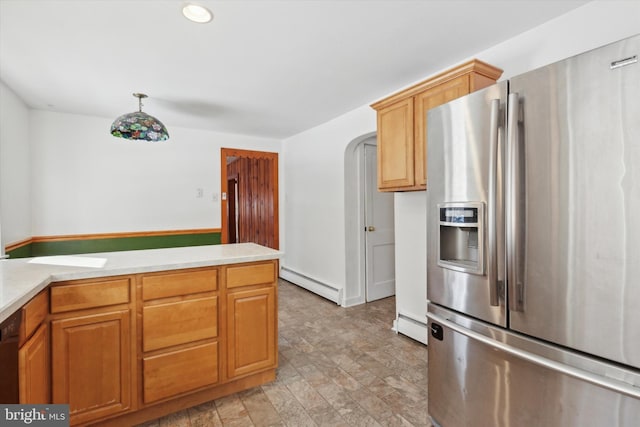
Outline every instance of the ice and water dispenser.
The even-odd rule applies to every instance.
[[[448,269],[480,275],[484,275],[484,202],[466,202],[464,203],[446,203],[438,204],[439,216],[439,244],[438,265]]]

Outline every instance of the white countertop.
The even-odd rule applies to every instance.
[[[64,262],[77,258],[90,258],[94,261],[105,258],[104,267],[84,267],[33,263],[34,258],[10,259],[0,260],[0,322],[3,321],[27,302],[50,283],[57,281],[91,278],[210,266],[267,260],[282,257],[282,252],[251,243],[214,245],[159,249],[83,254],[70,257],[54,257],[44,262]]]

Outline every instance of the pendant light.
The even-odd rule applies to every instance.
[[[164,124],[154,117],[142,112],[142,99],[147,98],[147,94],[137,93],[133,93],[133,96],[138,98],[139,106],[139,110],[136,112],[125,114],[116,118],[111,127],[111,134],[116,137],[135,140],[154,141],[152,142],[169,140],[169,135]]]

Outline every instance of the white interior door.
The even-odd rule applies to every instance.
[[[377,187],[377,154],[375,145],[364,143],[365,183],[365,226],[366,298],[367,302],[395,295],[395,250],[394,227],[394,195],[390,192],[378,192]]]

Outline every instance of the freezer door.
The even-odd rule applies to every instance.
[[[429,327],[432,332],[428,348],[428,410],[435,426],[450,427],[487,426],[497,427],[526,426],[567,427],[636,426],[640,412],[640,376],[638,372],[577,354],[482,323],[429,305]]]
[[[515,193],[507,192],[507,212],[514,212],[508,235],[509,270],[510,326],[515,330],[637,368],[640,368],[640,61],[640,35],[511,79],[510,86],[513,114],[508,120],[511,125],[507,157],[516,164],[517,182],[511,186]]]
[[[502,167],[507,83],[503,82],[432,109],[428,112],[427,199],[427,294],[428,300],[498,325],[506,326],[506,312],[504,294],[505,273],[504,254],[504,239],[502,223]]]

